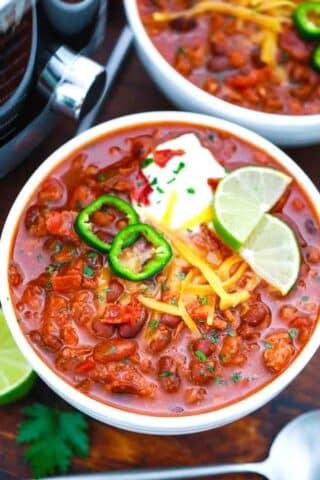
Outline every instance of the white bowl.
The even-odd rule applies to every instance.
[[[320,321],[308,343],[287,370],[276,378],[272,382],[246,398],[230,405],[211,412],[179,417],[180,416],[161,417],[128,412],[102,403],[91,398],[74,388],[61,378],[43,362],[28,342],[17,321],[15,311],[10,299],[10,292],[8,280],[8,268],[14,234],[24,208],[38,186],[62,160],[69,157],[76,149],[118,129],[166,121],[217,128],[228,132],[266,151],[294,177],[298,179],[299,183],[313,202],[315,208],[320,218],[320,194],[305,173],[283,152],[263,138],[241,127],[222,120],[203,115],[181,112],[154,112],[125,116],[99,125],[70,140],[50,156],[34,173],[23,188],[14,203],[8,216],[2,233],[0,267],[0,299],[10,329],[17,344],[33,368],[46,384],[66,401],[85,413],[105,423],[121,428],[137,432],[162,435],[169,434],[184,434],[212,429],[234,421],[250,413],[268,402],[290,383],[308,363],[320,344]]]
[[[167,97],[177,106],[183,110],[188,110],[220,117],[234,122],[253,130],[279,145],[286,146],[298,146],[314,144],[320,141],[320,114],[312,115],[282,115],[259,112],[235,105],[213,96],[193,84],[176,71],[163,57],[152,43],[141,21],[136,0],[124,0],[126,15],[134,35],[135,44],[140,58],[153,80]]]

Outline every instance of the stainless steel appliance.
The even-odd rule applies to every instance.
[[[59,25],[55,24],[47,13],[40,1],[32,0],[0,0],[0,177],[2,177],[34,149],[52,130],[61,115],[66,115],[74,119],[76,125],[96,104],[106,88],[106,75],[105,68],[94,61],[93,56],[104,37],[105,31],[107,0],[99,0],[94,16],[88,19],[88,23],[81,26],[81,31],[64,34]],[[63,3],[63,0],[55,0],[55,3]],[[69,18],[72,23],[72,10]],[[41,0],[47,2],[52,0]]]

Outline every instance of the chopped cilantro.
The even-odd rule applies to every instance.
[[[98,256],[97,252],[91,251],[93,252],[89,252],[85,255],[89,258],[96,258]]]
[[[87,265],[84,265],[83,270],[84,277],[88,278],[92,277],[95,273],[95,272],[92,268]]]
[[[157,184],[158,182],[158,180],[156,176],[151,182],[150,185],[153,186]]]
[[[158,327],[159,325],[159,321],[157,320],[153,320],[149,322],[149,327],[152,329],[154,329]]]
[[[107,293],[111,291],[111,288],[110,287],[106,287],[105,289],[104,287],[104,292]]]
[[[47,268],[47,272],[50,276],[54,271],[55,269],[54,265],[49,265]]]
[[[212,365],[208,365],[206,366],[207,370],[208,372],[209,370],[209,373],[213,374],[215,370],[213,366]]]
[[[98,300],[102,302],[106,299],[105,298],[104,295],[100,294],[98,294],[97,297]]]
[[[226,355],[224,354],[219,354],[219,358],[223,363],[224,361],[226,357]]]
[[[192,343],[188,345],[188,348],[189,350],[193,350],[193,343]]]
[[[177,179],[174,177],[172,178],[166,182],[168,183],[166,184],[171,184],[172,183]]]
[[[38,254],[37,257],[37,261],[40,263],[42,261],[43,257],[41,254]]]
[[[140,180],[136,182],[136,185],[138,188],[143,186],[144,184],[144,182]]]
[[[158,193],[163,194],[164,194],[164,190],[158,186],[157,185],[156,189]]]
[[[181,271],[180,271],[178,275],[179,275],[179,276],[183,281],[186,277],[186,276],[185,272]]]
[[[205,362],[207,360],[207,356],[200,350],[196,350],[195,353],[196,356],[200,361]]]
[[[141,163],[141,168],[145,168],[151,164],[153,163],[153,158],[151,157],[149,157],[142,162]]]
[[[126,365],[129,363],[129,359],[128,358],[124,358],[124,360],[123,358],[121,362]]]
[[[301,301],[305,303],[306,302],[308,301],[310,297],[306,295],[305,295],[301,297]]]
[[[227,383],[227,380],[223,379],[220,377],[216,377],[214,383],[217,385],[227,385],[228,381]]]
[[[49,280],[46,285],[47,288],[52,288],[52,282]]]
[[[54,473],[56,471],[64,475],[69,470],[72,456],[77,455],[83,457],[87,457],[89,453],[89,444],[87,432],[88,428],[88,423],[86,417],[79,412],[61,410],[56,407],[52,408],[46,406],[39,403],[35,403],[30,406],[23,409],[23,413],[27,418],[19,426],[17,440],[18,444],[29,444],[25,453],[25,457],[31,465],[33,478],[43,478]]]
[[[272,349],[272,345],[268,342],[264,342],[264,347],[267,349]]]
[[[173,171],[174,174],[179,174],[184,167],[185,169],[185,163],[183,162],[179,162],[179,163],[176,169],[174,170]]]
[[[75,207],[78,209],[82,209],[83,208],[81,202],[77,200],[75,203]]]
[[[191,194],[195,194],[196,192],[196,191],[193,187],[189,187],[186,189],[187,193]]]
[[[170,299],[169,303],[172,305],[177,305],[177,300],[175,299]]]
[[[102,182],[106,180],[107,178],[106,174],[102,172],[100,172],[97,176],[97,180],[100,182]]]
[[[233,374],[231,378],[231,379],[233,383],[237,383],[241,378],[241,372],[237,372]]]
[[[176,50],[178,54],[183,55],[187,54],[186,53],[184,48],[180,46],[176,48]]]
[[[173,376],[173,372],[165,371],[162,372],[158,375],[161,377],[163,377],[165,378]]]
[[[207,297],[203,296],[201,299],[201,304],[204,305],[208,304],[208,302]]]
[[[59,253],[60,252],[62,248],[62,244],[61,243],[57,243],[55,246],[55,250],[54,248],[55,253]]]
[[[293,339],[297,336],[298,330],[297,328],[292,328],[289,330],[289,334],[292,339]]]
[[[168,290],[168,288],[166,283],[165,281],[161,283],[161,288],[162,292],[164,292]]]

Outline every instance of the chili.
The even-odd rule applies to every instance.
[[[136,212],[130,204],[112,195],[104,194],[91,203],[80,212],[75,221],[75,229],[78,234],[85,242],[103,253],[107,253],[111,249],[111,244],[100,239],[93,231],[93,225],[89,217],[94,213],[100,210],[104,206],[111,206],[116,208],[121,212],[125,214],[129,224],[134,224],[138,222],[138,216]],[[126,241],[124,247],[131,245],[136,239],[137,235],[126,237]]]
[[[110,265],[115,274],[127,279],[134,281],[144,280],[151,277],[164,268],[169,261],[172,255],[172,250],[170,244],[165,240],[163,236],[154,230],[150,225],[144,224],[135,224],[124,228],[114,238],[109,254],[109,259]],[[144,235],[145,239],[153,245],[155,253],[155,257],[148,261],[143,267],[141,271],[137,273],[124,266],[120,258],[122,251],[128,244],[132,244],[132,238],[140,235]]]

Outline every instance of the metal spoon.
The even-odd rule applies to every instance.
[[[257,463],[248,463],[232,465],[211,465],[195,467],[162,468],[156,469],[130,470],[115,472],[92,474],[84,474],[51,478],[46,480],[165,480],[192,479],[229,473],[257,473],[263,475],[270,480],[320,480],[320,444],[319,440],[320,422],[320,410],[315,410],[298,417],[286,425],[278,434],[271,447],[269,457],[264,461]]]

